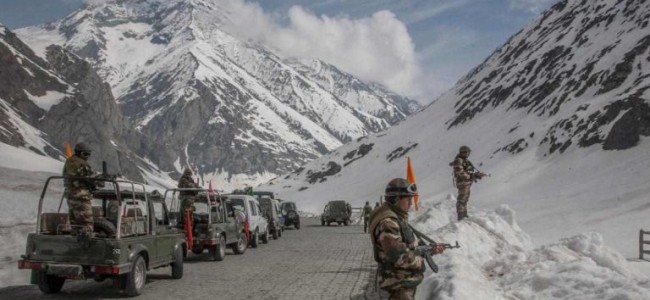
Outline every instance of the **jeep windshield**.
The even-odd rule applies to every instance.
[[[347,205],[345,201],[331,201],[329,205],[331,210],[340,210],[344,211],[347,210]]]

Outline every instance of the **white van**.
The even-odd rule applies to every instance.
[[[255,249],[258,245],[260,240],[266,244],[269,240],[269,228],[267,220],[262,214],[259,205],[258,200],[252,196],[246,195],[227,195],[233,208],[244,213],[246,217],[244,222],[248,222],[248,227],[250,231],[250,235],[249,244]]]

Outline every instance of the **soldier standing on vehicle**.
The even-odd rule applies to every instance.
[[[385,202],[371,213],[369,230],[374,252],[374,257],[377,262],[381,276],[379,284],[381,288],[391,294],[389,299],[404,300],[414,299],[416,288],[423,279],[424,267],[424,259],[414,251],[415,246],[420,244],[408,224],[408,212],[412,205],[413,197],[417,191],[416,185],[409,183],[405,178],[395,178],[388,183],[385,189]],[[431,248],[431,254],[438,254],[443,252],[445,248],[441,243]]]
[[[179,197],[181,201],[181,224],[184,224],[184,220],[186,212],[186,209],[192,211],[197,194],[198,191],[179,191]],[[186,168],[182,176],[179,180],[178,184],[178,188],[199,188],[198,184],[194,182],[192,176],[192,172],[190,168]]]
[[[65,192],[69,209],[69,214],[70,222],[74,230],[78,230],[81,235],[92,235],[94,224],[91,201],[93,197],[92,192],[95,188],[95,182],[91,180],[65,178]],[[63,177],[95,177],[95,173],[87,161],[91,154],[92,150],[84,143],[77,143],[74,148],[74,154],[67,159],[64,165],[63,172]]]
[[[363,209],[364,225],[364,232],[367,232],[367,227],[371,212],[373,211],[373,208],[370,206],[368,201],[367,201]]]
[[[477,171],[471,162],[468,160],[471,150],[468,146],[461,146],[457,155],[452,163],[454,180],[456,186],[458,190],[457,203],[457,217],[459,221],[468,217],[467,206],[470,194],[470,190],[472,183],[483,178],[486,174]]]

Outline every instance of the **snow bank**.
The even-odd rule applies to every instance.
[[[437,275],[429,272],[418,289],[416,299],[641,299],[650,299],[650,281],[625,260],[621,254],[606,246],[601,235],[597,233],[588,233],[562,239],[557,243],[535,248],[528,234],[522,231],[517,224],[514,211],[504,204],[492,212],[476,212],[470,209],[471,217],[460,222],[455,221],[455,199],[449,196],[441,202],[425,201],[420,212],[411,217],[414,226],[435,239],[449,243],[459,242],[462,248],[450,250],[434,258],[441,270]]]

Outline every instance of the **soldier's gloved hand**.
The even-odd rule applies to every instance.
[[[433,246],[432,245],[431,250],[433,255],[440,254],[444,252],[445,250],[445,246],[442,244],[437,244]]]

